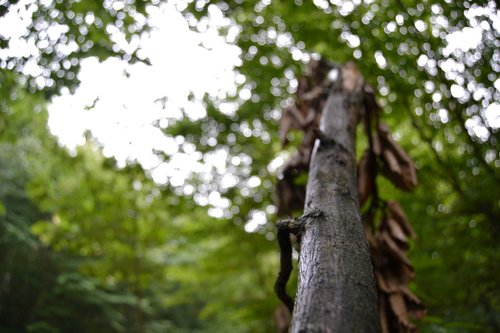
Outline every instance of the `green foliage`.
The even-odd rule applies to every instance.
[[[81,275],[78,271],[77,261],[54,252],[45,246],[30,232],[30,228],[40,219],[45,219],[49,216],[42,212],[25,190],[25,186],[30,176],[26,168],[26,161],[22,157],[31,147],[28,141],[10,145],[3,142],[0,146],[3,158],[0,162],[0,181],[3,185],[0,194],[0,199],[5,210],[0,219],[0,260],[2,264],[0,268],[0,275],[2,279],[0,283],[0,326],[3,332],[92,332],[100,330],[118,332],[115,326],[123,325],[120,312],[112,309],[122,302],[110,299],[110,294],[98,286],[94,279]],[[90,320],[74,320],[81,315],[83,310]]]

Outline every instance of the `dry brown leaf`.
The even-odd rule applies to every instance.
[[[292,125],[292,119],[286,114],[286,110],[283,110],[282,113],[279,123],[279,131],[280,141],[283,147],[284,147],[288,144],[288,140],[287,135]]]
[[[402,208],[398,202],[396,201],[389,201],[387,204],[390,216],[394,218],[399,224],[402,228],[407,236],[414,237],[415,233],[404,212]]]
[[[395,314],[398,319],[399,322],[406,326],[410,325],[407,311],[406,306],[404,299],[402,295],[398,293],[391,293],[388,298],[389,298],[389,303],[391,307],[392,312]]]
[[[301,99],[303,101],[310,101],[315,99],[321,96],[324,92],[324,87],[322,86],[317,86],[312,89],[312,90],[307,92],[304,94],[303,95]]]
[[[389,233],[383,230],[380,234],[381,238],[386,246],[386,248],[390,254],[391,254],[400,261],[405,264],[409,267],[412,267],[411,263],[404,252],[404,250],[399,247],[394,241],[391,237]]]
[[[296,118],[293,114],[294,110],[298,111],[295,105],[286,108],[282,110],[282,113],[279,124],[279,130],[280,140],[283,147],[287,145],[288,141],[287,136],[291,128],[292,129],[296,129],[300,128],[297,122]]]
[[[276,205],[278,213],[281,216],[289,214],[297,210],[303,209],[305,197],[305,186],[297,186],[293,183],[293,179],[284,178],[279,180],[277,185],[276,192]]]
[[[390,172],[394,174],[396,174],[397,177],[401,177],[402,173],[402,169],[397,158],[392,151],[384,146],[382,149],[382,157],[385,163],[384,166],[387,166]]]
[[[307,127],[311,127],[316,128],[318,127],[318,124],[316,122],[317,114],[321,114],[321,112],[315,112],[317,111],[313,108],[308,108],[307,114],[305,120],[305,125],[302,127],[305,127],[307,130]]]
[[[358,187],[359,199],[360,207],[362,207],[368,198],[373,192],[374,186],[375,171],[370,160],[370,154],[367,149],[363,155],[359,163],[358,170]]]
[[[373,114],[377,114],[381,109],[381,108],[377,101],[376,101],[374,88],[369,84],[365,83],[363,89],[365,93],[365,100],[364,98],[365,110],[366,112],[370,112]]]
[[[376,156],[380,156],[382,151],[382,148],[379,136],[377,132],[375,130],[375,132],[371,134],[372,138],[372,147],[371,147],[373,152]]]
[[[387,221],[387,225],[392,236],[397,240],[407,245],[407,240],[408,242],[407,236],[400,225],[394,218],[390,217],[385,221]]]
[[[422,303],[418,304],[413,303],[409,303],[408,307],[407,305],[407,310],[410,316],[410,317],[421,320],[422,319],[425,317],[426,312],[425,308]]]
[[[396,291],[398,289],[394,287],[389,283],[385,281],[387,280],[382,276],[382,274],[376,271],[375,272],[375,276],[379,289],[388,294]]]
[[[410,188],[401,173],[396,173],[391,171],[389,167],[385,164],[384,164],[382,168],[382,170],[381,174],[386,178],[394,185],[398,188],[405,191],[410,191]]]
[[[382,138],[387,139],[386,143],[393,152],[399,162],[402,172],[402,182],[404,185],[402,189],[410,191],[414,189],[417,184],[416,170],[413,162],[408,156],[404,150],[393,140],[389,133]]]
[[[387,150],[383,150],[383,158],[386,163],[383,165],[382,174],[388,179],[397,187],[402,190],[407,191],[411,191],[415,188],[416,184],[416,177],[414,181],[413,176],[409,176],[408,170],[414,169],[413,165],[409,166],[404,164],[401,164],[400,160],[396,158],[397,164],[392,159],[395,157],[391,150],[391,154],[387,154]]]
[[[416,170],[413,162],[406,153],[392,137],[386,124],[380,123],[378,127],[378,133],[380,137],[383,153],[384,161],[388,164],[388,168],[382,173],[399,188],[406,191],[412,191],[417,184]],[[392,154],[387,154],[386,150],[390,151]],[[394,163],[393,158],[398,162]]]
[[[389,217],[381,221],[375,236],[378,245],[372,249],[374,266],[374,273],[376,280],[382,305],[385,299],[388,308],[379,307],[379,314],[383,332],[385,326],[389,332],[399,333],[408,332],[413,333],[417,332],[416,327],[410,322],[409,318],[422,318],[425,313],[425,309],[419,299],[408,289],[407,285],[414,276],[414,272],[410,262],[406,256],[407,244],[401,241],[401,239],[406,239],[407,235],[397,220],[391,216],[389,211]],[[392,203],[394,209],[402,214],[401,206]]]
[[[425,309],[420,299],[409,290],[407,286],[402,286],[401,285],[400,290],[402,294],[405,298],[407,306],[407,310],[410,316],[418,319],[422,319],[424,317],[425,313]]]
[[[401,267],[402,272],[400,273],[403,281],[407,281],[405,282],[408,283],[412,280],[413,280],[415,276],[415,272],[413,268],[413,266],[407,266],[405,265]]]
[[[313,81],[315,85],[320,85],[324,80],[326,76],[326,75],[332,67],[327,61],[323,59],[318,59],[320,60],[313,60],[310,62],[306,71],[306,75]]]
[[[422,304],[420,300],[409,290],[407,286],[400,286],[400,288],[399,288],[401,292],[409,302],[420,305]]]
[[[354,62],[350,61],[341,67],[342,83],[345,90],[352,92],[357,91],[361,91],[364,87],[364,80],[362,75],[357,66]]]
[[[381,332],[384,333],[390,333],[388,317],[387,304],[386,296],[384,295],[380,295],[379,306],[379,313],[381,328]]]
[[[303,76],[298,79],[298,85],[296,94],[299,100],[301,100],[303,95],[309,91],[310,87],[309,81],[307,77]]]
[[[289,311],[287,307],[282,303],[280,303],[276,308],[274,312],[274,318],[276,329],[278,333],[287,333],[289,329],[290,319],[291,321],[291,316]]]
[[[393,145],[396,150],[398,150],[398,153],[402,155],[406,155],[404,151],[394,140],[391,135],[388,125],[382,122],[381,121],[378,125],[378,131],[381,138],[384,143],[395,143],[395,145]]]
[[[400,274],[401,268],[407,267],[404,263],[391,261],[390,265],[386,266],[383,273],[385,282],[391,290],[391,292],[399,292],[401,287],[406,285],[409,282]]]

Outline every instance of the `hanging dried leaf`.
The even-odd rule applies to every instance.
[[[395,258],[399,260],[403,263],[407,265],[408,267],[412,267],[411,263],[406,256],[404,252],[404,249],[401,249],[394,241],[391,237],[389,233],[385,231],[380,232],[380,237],[389,253]]]
[[[389,314],[388,316],[387,302],[384,296],[381,295],[379,301],[379,313],[381,328],[381,332],[384,333],[389,333],[391,332],[389,328],[389,319],[388,321]]]
[[[390,217],[386,219],[387,225],[391,234],[393,237],[395,239],[406,245],[405,248],[406,250],[407,244],[407,240],[408,240],[407,236],[400,225],[394,218]]]
[[[288,141],[287,136],[291,129],[301,130],[307,127],[312,123],[311,116],[306,115],[294,104],[284,109],[281,116],[279,126],[280,132],[280,139],[283,147],[287,145]]]
[[[301,100],[301,97],[310,90],[310,86],[308,77],[307,76],[303,76],[298,78],[298,85],[296,94],[298,99]]]
[[[380,290],[388,294],[396,291],[397,289],[391,285],[392,284],[386,282],[385,278],[382,276],[380,272],[376,271],[375,274],[377,284]]]
[[[401,294],[397,293],[393,293],[389,295],[389,301],[391,308],[392,312],[397,316],[399,322],[406,326],[410,325],[409,324],[409,320],[408,315],[406,309],[406,305],[404,299]]]
[[[396,292],[402,284],[406,282],[405,278],[399,273],[400,268],[407,266],[400,261],[390,260],[390,257],[387,257],[388,261],[386,266],[383,269],[383,277],[387,284],[392,288],[392,292]]]
[[[424,305],[421,302],[410,290],[406,289],[406,291],[410,294],[408,294],[403,291],[402,292],[404,296],[405,294],[405,299],[407,302],[407,306],[408,312],[411,317],[419,319],[423,319],[426,313]]]
[[[389,201],[387,204],[388,209],[390,216],[394,218],[399,224],[402,228],[407,236],[411,237],[415,237],[415,233],[404,212],[402,208],[398,202],[396,201]]]
[[[288,140],[287,136],[291,128],[294,128],[294,119],[291,115],[290,109],[286,107],[282,112],[279,124],[279,130],[280,140],[283,147],[284,147],[288,144]],[[294,107],[296,106],[291,106]]]
[[[413,303],[414,307],[420,307],[422,311],[420,312],[423,312],[423,309],[421,301],[409,290],[407,286],[400,286],[399,291],[404,295],[406,300],[412,303]]]
[[[413,266],[402,266],[400,272],[402,279],[408,283],[415,278],[415,272],[413,268]]]
[[[318,59],[320,60],[312,60],[309,64],[307,69],[306,72],[307,77],[310,78],[314,85],[321,85],[324,81],[325,77],[332,67],[330,63],[323,59]]]
[[[282,216],[286,215],[294,211],[300,210],[304,207],[305,193],[305,186],[297,186],[293,183],[293,179],[284,178],[279,180],[277,185],[276,192],[276,200],[275,198],[278,214]]]
[[[382,148],[379,136],[377,132],[371,134],[372,138],[372,148],[371,146],[372,151],[376,156],[380,156],[382,152]]]
[[[392,137],[386,124],[380,123],[378,127],[378,133],[381,141],[380,141],[382,148],[382,157],[385,163],[382,172],[390,181],[399,188],[406,191],[412,191],[417,184],[416,170],[413,162]]]
[[[284,304],[280,303],[276,308],[274,314],[274,319],[277,333],[288,333],[291,317],[291,315],[288,309]]]
[[[364,89],[365,94],[364,97],[365,111],[375,115],[377,115],[381,108],[377,101],[376,100],[374,88],[369,84],[365,82]]]
[[[403,176],[401,172],[397,173],[391,171],[389,167],[385,164],[382,169],[382,175],[386,178],[390,180],[396,187],[405,191],[411,191],[412,189],[411,185],[408,184]]]
[[[358,188],[360,207],[362,207],[368,198],[373,192],[375,185],[375,180],[376,172],[373,159],[371,156],[373,156],[367,149],[361,159],[359,163],[358,170]]]
[[[381,138],[384,143],[391,143],[387,145],[391,147],[395,152],[398,156],[401,156],[401,158],[411,163],[411,159],[408,157],[406,153],[392,137],[390,131],[388,127],[385,123],[380,122],[378,126],[378,130]]]
[[[387,167],[390,173],[395,175],[395,177],[401,178],[402,176],[402,170],[400,166],[399,162],[397,158],[391,150],[384,147],[382,150],[382,157],[385,163],[383,167]]]
[[[311,101],[321,96],[325,92],[323,87],[321,86],[316,86],[316,87],[312,89],[313,90],[307,92],[302,95],[302,101]]]

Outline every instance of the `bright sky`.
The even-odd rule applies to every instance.
[[[170,121],[181,118],[185,115],[193,119],[203,118],[206,109],[196,100],[206,94],[223,97],[227,94],[236,94],[235,82],[243,83],[244,79],[234,71],[234,66],[240,63],[239,57],[240,51],[236,46],[230,45],[217,33],[217,28],[229,23],[215,6],[210,11],[211,20],[203,33],[196,33],[190,30],[186,21],[172,4],[164,4],[159,7],[149,7],[150,22],[155,28],[149,36],[140,41],[142,48],[142,54],[150,59],[151,66],[139,63],[131,65],[124,61],[114,58],[101,63],[95,58],[85,59],[82,63],[82,69],[79,75],[82,84],[74,95],[65,92],[62,96],[55,98],[49,108],[49,125],[52,132],[58,136],[59,140],[69,148],[73,148],[84,142],[83,134],[86,129],[91,129],[93,134],[104,146],[106,155],[116,157],[120,164],[124,164],[127,159],[137,159],[148,169],[155,167],[160,163],[152,149],[162,151],[170,155],[177,152],[184,140],[165,137],[158,125],[164,129]],[[197,166],[196,155],[183,154],[177,158],[185,165]],[[194,101],[188,99],[191,93],[195,96]],[[122,41],[120,46],[127,47],[126,42]],[[116,36],[114,40],[121,41],[120,36]],[[200,46],[201,42],[211,49]],[[159,181],[162,176],[156,175]],[[183,182],[182,178],[175,182]],[[89,109],[95,102],[95,106]]]

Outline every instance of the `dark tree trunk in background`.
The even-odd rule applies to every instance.
[[[333,84],[321,118],[319,138],[316,142],[310,164],[309,174],[304,212],[305,224],[301,242],[299,277],[299,284],[292,322],[291,332],[332,332],[337,333],[380,332],[376,288],[368,245],[363,229],[358,201],[357,178],[357,169],[355,155],[356,126],[363,111],[363,78],[353,63],[341,67],[337,80]]]

